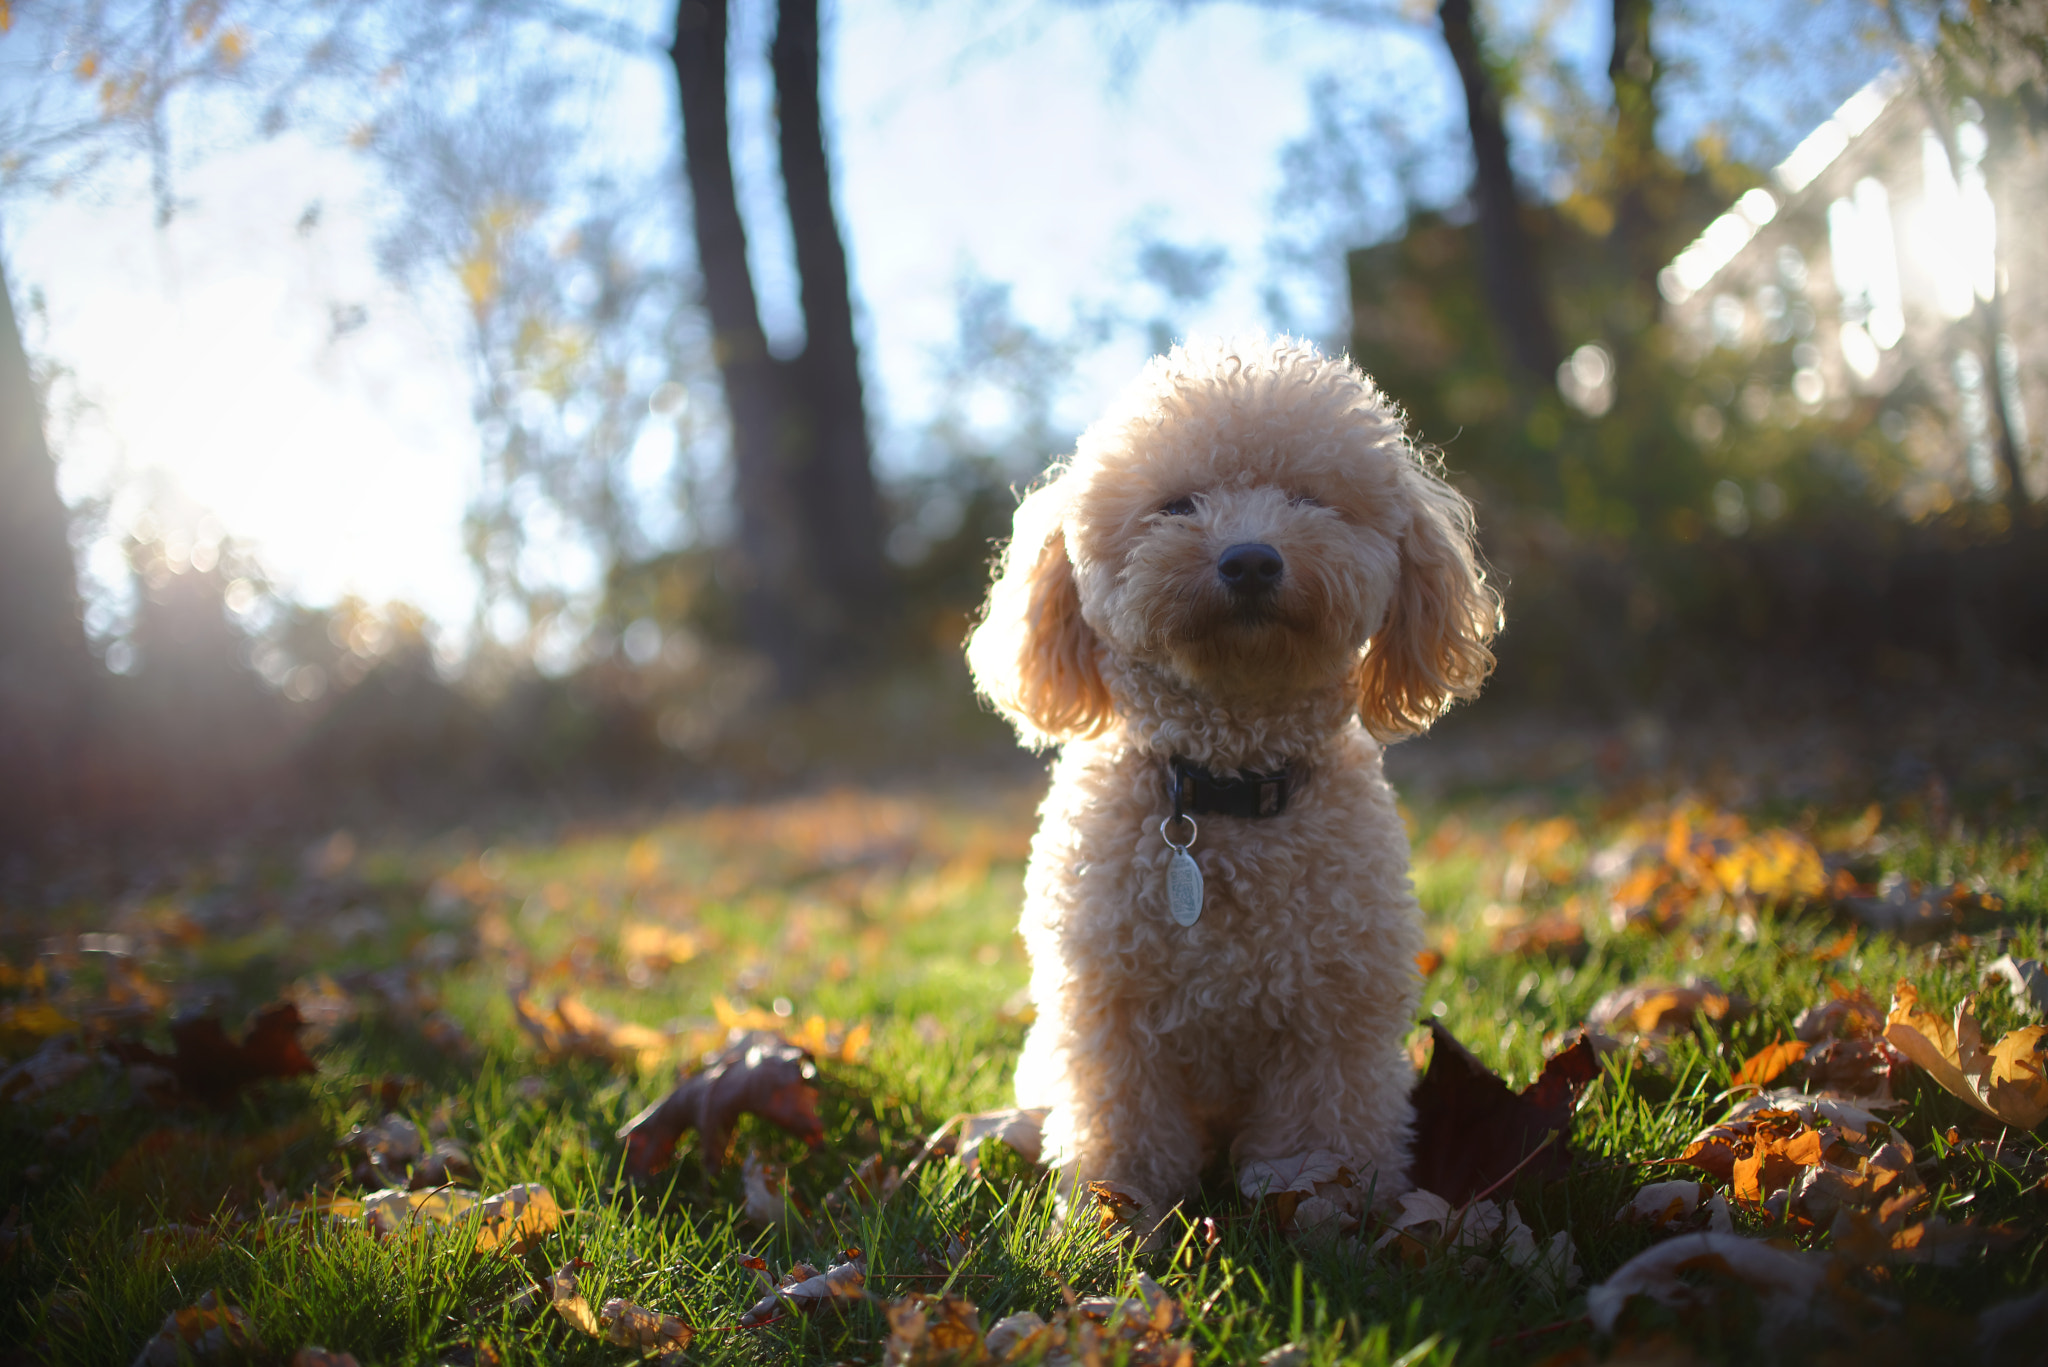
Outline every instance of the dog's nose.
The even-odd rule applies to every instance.
[[[1272,546],[1263,543],[1242,543],[1229,547],[1218,560],[1218,573],[1231,592],[1245,594],[1263,592],[1277,586],[1285,566],[1281,556]]]

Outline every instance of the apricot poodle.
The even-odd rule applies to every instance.
[[[1294,340],[1193,342],[1155,360],[1023,502],[968,655],[977,686],[1034,747],[1061,746],[1031,852],[1022,920],[1037,1012],[1015,1078],[1019,1105],[1049,1107],[1045,1147],[1071,1193],[1081,1181],[1109,1180],[1143,1202],[1183,1197],[1224,1147],[1242,1174],[1306,1160],[1348,1167],[1382,1201],[1407,1189],[1413,1073],[1401,1046],[1417,1010],[1422,939],[1403,826],[1382,771],[1382,743],[1421,731],[1488,674],[1501,603],[1478,565],[1471,508],[1406,437],[1401,414],[1354,365]]]

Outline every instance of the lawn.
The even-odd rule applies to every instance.
[[[1296,1218],[1301,1192],[1247,1199],[1223,1169],[1147,1243],[1092,1205],[1058,1221],[1043,1172],[993,1140],[974,1169],[926,1143],[950,1116],[1002,1107],[1030,1012],[1015,921],[1036,786],[843,789],[568,826],[390,842],[340,832],[286,857],[249,849],[18,894],[0,926],[0,1127],[0,1341],[22,1362],[289,1361],[310,1345],[374,1363],[627,1362],[674,1342],[652,1327],[637,1348],[608,1340],[590,1311],[617,1297],[695,1330],[679,1361],[777,1362],[975,1360],[965,1309],[918,1311],[904,1298],[948,1292],[973,1302],[981,1329],[1022,1310],[1054,1322],[1029,1349],[1102,1360],[1252,1362],[1292,1344],[1299,1363],[1447,1363],[1832,1356],[1860,1363],[1951,1357],[2048,1281],[2048,1157],[2038,1136],[1968,1103],[1877,1039],[1901,981],[1943,1019],[1971,992],[1986,1044],[2037,1021],[2039,1007],[1986,972],[2048,950],[2048,850],[2031,818],[1872,807],[1731,811],[1686,794],[1571,787],[1450,795],[1409,813],[1430,940],[1424,1005],[1491,1070],[1522,1088],[1597,1010],[1602,1062],[1569,1121],[1570,1176],[1545,1182],[1529,1167],[1434,1223],[1413,1207],[1315,1224]],[[822,1143],[746,1114],[720,1154],[689,1133],[656,1178],[630,1181],[618,1130],[738,1028],[776,1030],[813,1053]],[[260,1007],[295,1001],[314,1072],[267,1079],[290,1049],[172,1047],[172,1015],[211,1012],[237,1038]],[[1891,1094],[1881,1125],[1785,1108],[1729,1131],[1718,1168],[1690,1142],[1760,1086]],[[1725,1222],[1766,1262],[1752,1281],[1729,1248],[1653,1275],[1595,1327],[1588,1293],[1646,1250]],[[842,1264],[860,1249],[861,1294],[823,1304],[763,1301],[763,1277]],[[465,1204],[525,1183],[545,1186],[554,1206],[518,1224]],[[1698,1196],[1623,1218],[1646,1182],[1706,1181]],[[1991,1097],[2008,1111],[2032,1098],[2024,1077]],[[1070,1297],[1130,1296],[1135,1306],[1074,1308]]]

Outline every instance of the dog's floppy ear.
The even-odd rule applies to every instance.
[[[1111,697],[1096,663],[1097,637],[1082,618],[1080,597],[1061,524],[1066,498],[1057,481],[1028,496],[1015,514],[1013,538],[1004,552],[981,619],[968,641],[967,656],[978,691],[1015,724],[1023,740],[1037,747],[1099,733],[1111,718]]]
[[[1401,481],[1411,506],[1411,521],[1400,546],[1400,576],[1385,621],[1371,639],[1355,671],[1360,717],[1368,730],[1383,741],[1424,732],[1456,699],[1473,697],[1495,661],[1488,644],[1501,624],[1501,600],[1478,564],[1473,511],[1466,498],[1418,460],[1405,458]]]

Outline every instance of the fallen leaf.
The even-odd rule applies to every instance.
[[[848,1249],[843,1252],[844,1261],[821,1273],[802,1263],[791,1269],[777,1286],[766,1294],[740,1318],[739,1324],[750,1327],[778,1317],[788,1309],[814,1313],[838,1302],[864,1297],[866,1260],[859,1249]]]
[[[1747,1014],[1748,1002],[1725,991],[1711,979],[1695,979],[1686,984],[1640,983],[1611,991],[1599,999],[1588,1014],[1587,1023],[1591,1030],[1606,1032],[1625,1030],[1642,1036],[1661,1037],[1692,1029],[1700,1016],[1716,1022]]]
[[[1677,1312],[1692,1312],[1706,1319],[1719,1319],[1723,1288],[1700,1277],[1704,1273],[1747,1288],[1756,1297],[1767,1341],[1773,1332],[1808,1323],[1822,1316],[1839,1317],[1841,1308],[1831,1294],[1830,1259],[1824,1255],[1790,1251],[1730,1234],[1709,1231],[1681,1235],[1646,1249],[1587,1291],[1587,1313],[1597,1332],[1612,1334],[1630,1298],[1644,1297]]]
[[[1426,949],[1415,954],[1415,963],[1418,971],[1424,978],[1431,976],[1440,969],[1444,961],[1443,953],[1434,949]]]
[[[644,1352],[675,1352],[686,1348],[694,1336],[693,1328],[675,1316],[650,1309],[620,1298],[606,1300],[599,1311],[597,1321],[603,1338],[614,1344]]]
[[[221,1305],[216,1292],[208,1291],[191,1307],[172,1312],[164,1321],[157,1334],[146,1343],[135,1361],[135,1367],[177,1367],[190,1362],[220,1362],[260,1351],[261,1346],[246,1313],[236,1307]]]
[[[986,1350],[990,1358],[1000,1363],[1022,1360],[1036,1351],[1040,1340],[1050,1327],[1047,1321],[1035,1312],[1023,1311],[1004,1317],[989,1328],[985,1340]]]
[[[1367,1194],[1341,1156],[1331,1151],[1323,1150],[1279,1160],[1254,1159],[1241,1164],[1238,1171],[1239,1190],[1252,1200],[1268,1202],[1282,1229],[1306,1231],[1327,1226],[1335,1233],[1356,1225],[1365,1207]]]
[[[962,1116],[959,1121],[959,1131],[953,1151],[970,1173],[979,1172],[981,1144],[987,1140],[995,1140],[1008,1146],[1028,1164],[1037,1165],[1041,1158],[1044,1122],[1049,1114],[1049,1107],[999,1110]]]
[[[2011,1032],[1986,1049],[1974,1011],[1974,997],[1964,997],[1951,1022],[1920,1008],[1918,991],[1903,979],[1896,986],[1886,1031],[1886,1039],[1951,1093],[2002,1123],[2030,1131],[2048,1117],[2048,1026],[2032,1026]]]
[[[241,1044],[232,1041],[214,1015],[188,1016],[169,1026],[175,1052],[168,1057],[132,1039],[112,1041],[107,1048],[123,1061],[162,1067],[171,1073],[184,1092],[216,1109],[225,1109],[244,1087],[261,1080],[287,1078],[317,1072],[317,1066],[300,1045],[298,1036],[303,1026],[297,1007],[286,1001],[261,1009]]]
[[[1785,1041],[1781,1037],[1746,1060],[1730,1082],[1733,1087],[1761,1088],[1769,1084],[1805,1055],[1809,1046],[1804,1040]]]
[[[534,1005],[523,992],[514,990],[510,999],[517,1022],[544,1057],[551,1059],[586,1058],[617,1066],[653,1067],[672,1050],[674,1042],[665,1032],[622,1021],[588,1007],[575,994],[558,994],[551,1008],[545,1010]]]
[[[1433,1049],[1427,1072],[1414,1089],[1415,1125],[1413,1183],[1450,1201],[1464,1201],[1507,1176],[1537,1148],[1556,1137],[1549,1151],[1531,1161],[1524,1172],[1547,1181],[1567,1174],[1571,1157],[1564,1143],[1579,1089],[1599,1075],[1600,1066],[1592,1041],[1583,1036],[1550,1058],[1536,1081],[1518,1095],[1464,1047],[1439,1021],[1429,1021]]]
[[[478,1205],[476,1192],[452,1188],[424,1191],[390,1188],[366,1194],[360,1202],[366,1227],[379,1238],[391,1238],[399,1234],[451,1223]]]
[[[360,1367],[357,1359],[349,1353],[331,1351],[321,1346],[309,1345],[297,1350],[290,1362],[290,1367]]]
[[[59,1088],[87,1071],[94,1063],[94,1056],[80,1050],[71,1035],[57,1035],[46,1039],[33,1054],[0,1074],[0,1100],[27,1103]]]
[[[1384,1234],[1373,1244],[1376,1251],[1394,1247],[1405,1260],[1419,1264],[1441,1254],[1458,1256],[1470,1271],[1478,1270],[1496,1256],[1514,1267],[1535,1274],[1559,1292],[1577,1283],[1582,1276],[1568,1232],[1560,1231],[1540,1245],[1514,1204],[1475,1199],[1456,1206],[1434,1193],[1419,1188],[1403,1194]]]
[[[503,1248],[516,1258],[560,1226],[563,1213],[548,1188],[538,1184],[519,1184],[483,1200],[478,1207],[480,1222],[476,1247],[481,1251]]]
[[[2017,960],[2007,953],[1987,966],[1983,981],[1987,986],[1995,980],[2003,983],[2009,988],[2016,1008],[2035,1016],[2048,1015],[2048,972],[2036,958]],[[4,1094],[4,1082],[0,1082],[0,1094]]]
[[[1616,1215],[1616,1219],[1654,1225],[1671,1230],[1689,1221],[1702,1209],[1706,1212],[1711,1230],[1732,1234],[1732,1216],[1724,1197],[1718,1193],[1707,1194],[1705,1188],[1697,1181],[1676,1179],[1646,1183]]]
[[[873,1206],[886,1202],[902,1184],[901,1174],[895,1166],[885,1166],[882,1154],[873,1154],[859,1164],[837,1190],[826,1196],[826,1207],[842,1213],[867,1206]]]
[[[1951,893],[1940,892],[1893,872],[1880,883],[1875,896],[1854,895],[1838,898],[1835,906],[1863,925],[1911,941],[1924,941],[1947,933],[1961,924],[1958,904]]]
[[[701,1160],[707,1172],[718,1172],[733,1124],[744,1111],[757,1114],[816,1147],[824,1138],[816,1108],[817,1092],[810,1080],[816,1073],[807,1052],[767,1032],[753,1032],[732,1042],[700,1071],[687,1075],[669,1095],[645,1108],[617,1132],[626,1144],[626,1173],[636,1180],[647,1180],[667,1166],[682,1133],[695,1128],[701,1135]]]
[[[549,1304],[570,1326],[591,1337],[603,1337],[603,1331],[581,1291],[577,1273],[593,1265],[579,1258],[564,1264],[551,1275],[548,1285]]]
[[[976,1307],[964,1297],[950,1294],[940,1297],[917,1295],[897,1299],[884,1308],[890,1331],[882,1359],[884,1367],[939,1367],[943,1364],[973,1363],[988,1356]]]

